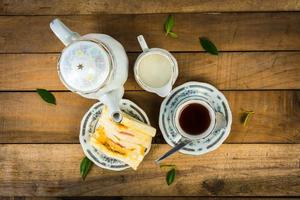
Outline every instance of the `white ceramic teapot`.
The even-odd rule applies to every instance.
[[[128,73],[128,58],[122,45],[116,39],[104,34],[89,34],[82,36],[66,27],[59,19],[55,19],[50,23],[50,27],[55,34],[61,41],[66,46],[62,52],[58,64],[58,73],[61,80],[68,89],[79,94],[84,97],[99,100],[109,107],[110,114],[114,121],[120,122],[122,118],[119,106],[120,101],[124,93],[123,85],[127,79]]]

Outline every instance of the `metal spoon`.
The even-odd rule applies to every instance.
[[[182,141],[167,152],[159,158],[156,160],[154,161],[158,164],[163,160],[171,155],[181,149],[188,144],[192,142],[191,140],[184,140]]]

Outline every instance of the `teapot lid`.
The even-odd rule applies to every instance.
[[[58,69],[60,77],[66,87],[73,91],[84,93],[88,93],[95,92],[105,84],[109,77],[111,71],[112,59],[107,49],[102,45],[96,42],[89,40],[80,40],[72,43],[64,49],[59,60]]]

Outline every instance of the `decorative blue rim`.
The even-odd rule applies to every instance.
[[[173,89],[169,96],[165,98],[160,108],[159,126],[164,138],[169,145],[174,146],[179,143],[181,137],[178,130],[175,125],[175,115],[176,109],[182,102],[194,99],[197,99],[205,101],[211,105],[215,111],[221,112],[225,116],[226,124],[226,128],[216,131],[212,132],[210,135],[203,139],[197,140],[180,150],[180,152],[187,154],[196,155],[200,155],[214,150],[220,146],[228,136],[230,132],[231,128],[232,120],[232,116],[230,108],[227,100],[223,94],[213,86],[209,84],[205,83],[197,82],[188,82]]]
[[[81,127],[79,137],[80,143],[85,154],[88,158],[98,166],[102,168],[117,171],[123,170],[129,168],[129,166],[123,162],[119,160],[107,156],[98,149],[92,146],[89,142],[90,135],[94,133],[96,128],[99,126],[98,121],[102,111],[104,104],[99,102],[94,104],[84,116],[81,122]],[[149,119],[144,111],[134,103],[131,101],[126,99],[122,99],[120,104],[121,110],[141,121],[150,125]],[[146,154],[148,153],[150,149],[147,149]]]

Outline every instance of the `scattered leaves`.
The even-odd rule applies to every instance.
[[[256,113],[253,111],[245,111],[245,109],[241,115],[241,123],[244,124],[242,125],[246,127],[248,124],[251,117],[252,119],[252,116]]]
[[[45,89],[36,89],[36,91],[42,99],[48,103],[56,105],[56,101],[55,97],[52,93]]]
[[[213,55],[218,55],[219,52],[218,51],[217,47],[208,39],[204,37],[200,37],[199,40],[202,47],[202,48],[208,52]]]
[[[84,157],[81,162],[80,167],[80,174],[83,180],[85,180],[86,177],[93,163],[86,157]]]
[[[169,32],[169,35],[173,38],[177,38],[179,36],[177,34],[173,32]]]
[[[168,171],[166,177],[166,181],[168,185],[171,185],[175,179],[176,172],[175,168],[172,168],[172,169]]]
[[[174,26],[174,17],[172,15],[168,15],[168,16],[165,22],[164,27],[166,34],[167,37],[168,35],[173,38],[177,38],[179,36],[174,32],[172,30]]]
[[[171,169],[167,172],[166,177],[166,181],[168,185],[170,185],[174,182],[176,173],[176,165],[170,164],[162,164],[161,163],[160,168],[166,168]]]

